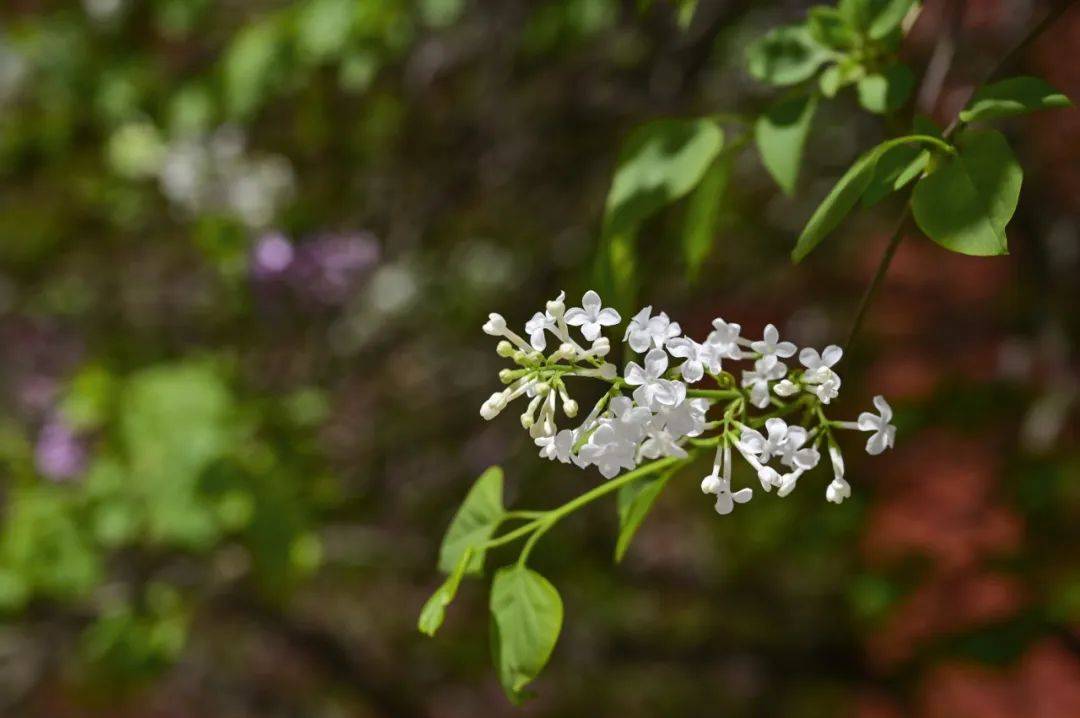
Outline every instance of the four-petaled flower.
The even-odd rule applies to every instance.
[[[576,437],[573,431],[565,429],[553,435],[543,435],[534,439],[534,443],[541,449],[540,456],[547,459],[560,461],[568,464],[572,457],[572,448]]]
[[[652,348],[663,348],[665,342],[681,334],[681,326],[675,322],[671,322],[666,313],[662,312],[655,316],[651,316],[652,305],[643,308],[630,320],[623,338],[635,352],[644,352]]]
[[[644,358],[644,368],[634,362],[627,363],[625,374],[625,380],[628,385],[637,387],[633,393],[634,400],[641,406],[652,408],[662,406],[673,406],[676,399],[675,383],[662,378],[668,367],[668,355],[663,349],[651,349]]]
[[[549,331],[556,335],[558,331],[556,317],[547,309],[543,312],[536,312],[533,316],[525,325],[525,330],[529,337],[530,345],[538,351],[543,351],[546,347],[546,340],[545,331]],[[548,304],[562,304],[566,293],[561,291],[557,298]]]
[[[595,291],[589,289],[582,298],[582,307],[575,307],[567,310],[565,316],[566,323],[573,326],[580,326],[583,336],[590,342],[596,339],[600,334],[602,326],[616,326],[621,320],[619,313],[610,307],[606,308],[602,307],[601,299]]]
[[[776,361],[774,357],[770,357],[774,360],[770,362],[764,358],[757,360],[753,371],[742,371],[742,387],[750,389],[750,401],[755,407],[763,408],[769,405],[769,382],[781,379],[785,376],[787,369],[783,363]]]
[[[781,359],[793,356],[796,351],[796,347],[792,342],[780,341],[779,332],[773,324],[767,324],[763,333],[763,339],[751,343],[751,349],[759,354],[766,367],[770,367]]]
[[[714,330],[706,337],[706,343],[714,348],[718,357],[739,359],[741,355],[738,342],[740,338],[741,325],[736,323],[729,323],[720,318],[715,318],[712,323]]]
[[[892,409],[883,396],[878,395],[873,398],[873,403],[880,413],[876,415],[871,412],[862,412],[857,419],[858,430],[874,432],[867,440],[866,447],[867,453],[871,455],[881,454],[887,448],[892,448],[894,444],[896,427],[889,423],[893,415]]]
[[[687,337],[676,337],[668,341],[666,346],[672,356],[685,359],[680,368],[683,379],[690,383],[694,383],[702,379],[706,370],[711,374],[717,374],[721,369],[721,359],[716,347],[708,342],[701,344]]]

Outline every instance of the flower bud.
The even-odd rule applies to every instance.
[[[788,379],[784,379],[776,384],[773,388],[776,394],[781,397],[789,397],[799,392],[799,389],[797,385]]]
[[[545,308],[547,313],[556,319],[565,314],[565,304],[560,297],[559,299],[548,301]]]
[[[488,321],[484,324],[482,328],[485,333],[494,336],[501,336],[506,330],[506,321],[499,313],[490,313]]]
[[[715,494],[721,487],[721,480],[714,474],[710,474],[703,479],[701,483],[701,489],[704,494]]]
[[[599,369],[599,373],[601,378],[608,381],[612,381],[617,377],[618,371],[616,366],[611,363],[604,363]]]
[[[593,354],[597,356],[604,357],[610,353],[610,340],[606,337],[598,337],[593,344],[592,349]]]
[[[515,372],[507,368],[501,369],[498,375],[501,382],[505,384],[509,384],[514,378]]]
[[[515,350],[511,356],[512,360],[517,364],[521,366],[526,366],[526,367],[530,365],[529,356],[524,352],[520,350]]]
[[[573,418],[577,415],[579,408],[578,404],[574,399],[570,399],[563,402],[563,411],[568,418]]]
[[[504,340],[499,341],[496,347],[496,351],[498,355],[505,358],[513,356],[516,350],[510,342],[504,339]]]
[[[573,344],[565,342],[559,346],[558,353],[563,357],[569,360],[573,360],[576,356],[577,352]]]
[[[521,415],[520,420],[522,427],[527,430],[531,428],[534,425],[535,421],[531,413],[527,411]]]

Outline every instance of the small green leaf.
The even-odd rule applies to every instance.
[[[473,549],[467,548],[461,555],[454,569],[446,579],[425,603],[422,608],[418,622],[418,629],[423,633],[429,636],[433,636],[444,621],[446,609],[455,597],[460,584],[472,559]]]
[[[806,26],[788,26],[772,30],[748,49],[748,68],[752,76],[763,82],[778,86],[793,85],[808,79],[827,61],[832,58],[834,54],[815,40]]]
[[[456,567],[461,557],[470,547],[474,550],[465,571],[470,574],[482,572],[485,552],[477,546],[489,540],[505,514],[502,502],[503,474],[501,468],[496,466],[488,469],[476,480],[447,530],[440,549],[439,569],[445,573],[451,573]]]
[[[799,262],[839,225],[858,201],[866,190],[873,178],[877,162],[881,156],[896,146],[907,144],[928,143],[935,142],[935,138],[924,135],[911,135],[887,141],[864,153],[844,174],[817,208],[808,221],[801,234],[792,253],[793,262]]]
[[[636,128],[625,141],[607,199],[605,211],[605,231],[617,233],[633,227],[664,207],[689,193],[698,183],[723,146],[723,132],[712,119],[703,118],[691,120],[673,119],[655,120]]]
[[[811,94],[782,101],[772,107],[758,119],[755,125],[755,139],[762,157],[763,164],[784,192],[789,195],[793,193],[798,176],[804,147],[817,104],[816,98]]]
[[[1040,78],[1029,76],[1021,76],[1011,78],[980,88],[959,116],[964,123],[1018,115],[1045,109],[1072,107],[1071,100]]]
[[[683,250],[688,273],[691,279],[696,278],[704,261],[711,250],[719,219],[722,200],[731,176],[732,158],[730,153],[722,153],[709,168],[699,184],[689,198],[686,215],[683,237]]]
[[[816,6],[809,9],[807,27],[813,39],[822,45],[838,50],[848,50],[855,44],[856,35],[853,29],[840,14],[836,8],[825,6]]]
[[[860,79],[857,84],[858,95],[861,106],[871,112],[882,114],[894,111],[904,105],[914,88],[915,80],[913,73],[907,66],[897,63],[881,72],[867,75]]]
[[[901,145],[890,149],[878,159],[873,178],[862,196],[862,204],[866,207],[874,205],[887,195],[904,187],[925,170],[929,162],[931,152],[911,145]]]
[[[840,89],[861,79],[865,73],[865,69],[855,58],[845,57],[838,62],[827,67],[821,74],[819,78],[819,86],[823,95],[828,98],[832,98],[836,96]]]
[[[1008,253],[1005,229],[1017,206],[1023,173],[1005,138],[1000,132],[989,131],[963,132],[958,141],[959,154],[947,158],[917,183],[912,200],[912,210],[918,226],[934,241],[952,251],[977,256],[1001,255]]]
[[[523,698],[523,690],[540,672],[547,663],[557,641],[562,626],[563,606],[557,590],[541,575],[523,566],[514,566],[501,568],[495,575],[491,591],[490,606],[492,617],[492,640],[493,656],[501,683],[508,696],[517,703]]]
[[[615,561],[620,563],[637,531],[661,492],[675,472],[669,471],[655,477],[648,477],[626,484],[619,489],[617,500],[620,529],[615,550]]]
[[[880,40],[897,30],[914,3],[914,0],[839,0],[838,11],[847,22],[861,33],[875,40]]]

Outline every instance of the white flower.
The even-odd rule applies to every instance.
[[[819,354],[817,350],[809,347],[802,349],[799,355],[799,361],[808,369],[807,374],[831,373],[831,368],[839,362],[843,355],[843,351],[838,345],[829,345]]]
[[[603,308],[599,295],[594,290],[588,290],[582,298],[582,308],[575,307],[567,310],[565,316],[566,323],[573,326],[580,326],[583,336],[590,342],[596,339],[600,334],[602,326],[614,326],[620,322],[621,318],[617,311],[611,308]]]
[[[785,439],[781,447],[781,463],[795,469],[800,469],[804,471],[814,468],[820,460],[820,454],[818,450],[812,447],[803,447],[809,437],[809,432],[801,426],[794,425],[787,428]]]
[[[571,451],[576,437],[573,431],[565,429],[552,436],[543,436],[535,438],[534,442],[540,449],[540,457],[551,460],[557,460],[563,463],[568,463],[571,459]]]
[[[687,400],[682,399],[673,408],[661,407],[652,418],[652,426],[662,427],[675,438],[699,436],[703,431],[706,421],[706,415],[709,405],[708,399],[696,398]],[[685,395],[685,388],[680,384],[673,382],[682,389],[680,393],[677,388],[675,393]]]
[[[651,408],[662,405],[673,406],[676,401],[676,390],[675,383],[662,378],[668,367],[668,354],[661,349],[651,349],[644,358],[644,369],[635,362],[628,363],[624,373],[625,380],[628,385],[637,387],[633,393],[634,400],[641,406],[646,406]]]
[[[596,465],[601,474],[606,478],[612,478],[624,469],[633,469],[636,465],[635,459],[636,447],[635,443],[624,440],[609,421],[603,421],[590,437],[588,441],[579,451],[579,458],[583,464],[591,464]]]
[[[679,336],[681,329],[678,323],[671,322],[667,314],[663,312],[654,317],[650,317],[652,309],[651,305],[645,307],[634,316],[629,323],[623,338],[635,352],[644,352],[652,348],[662,348],[669,339]]]
[[[641,454],[644,458],[655,459],[666,456],[685,458],[689,455],[683,448],[676,443],[676,438],[665,429],[651,429],[641,446]]]
[[[499,313],[490,313],[488,321],[484,324],[482,328],[485,333],[494,336],[500,336],[504,334],[506,330],[506,321]]]
[[[831,445],[829,448],[829,455],[832,463],[834,474],[834,479],[828,486],[826,490],[826,500],[840,505],[845,498],[850,497],[851,493],[850,485],[844,478],[845,468],[842,454],[837,446]]]
[[[826,369],[826,374],[818,383],[808,382],[812,391],[823,404],[829,404],[831,400],[839,395],[839,389],[841,385],[841,379],[836,373]]]
[[[648,408],[636,406],[630,398],[623,396],[616,396],[609,402],[613,417],[612,425],[622,439],[636,444],[645,434],[647,425],[652,419],[652,414]]]
[[[894,444],[896,427],[889,423],[893,415],[892,409],[882,395],[878,395],[873,398],[873,403],[879,412],[878,416],[870,412],[862,412],[857,419],[857,426],[859,430],[873,432],[867,441],[866,448],[867,453],[871,455],[881,454],[887,448],[892,448]]]
[[[706,343],[714,348],[718,357],[722,357],[734,359],[739,359],[741,355],[738,342],[740,338],[741,325],[734,323],[727,323],[721,318],[715,318],[712,323],[714,330],[706,337]]]
[[[547,303],[545,312],[536,312],[530,320],[526,323],[525,328],[531,346],[538,351],[543,351],[546,347],[546,340],[545,331],[549,331],[558,337],[557,322],[557,317],[561,315],[565,292],[560,292],[557,298]]]
[[[722,458],[718,463],[714,464],[713,472],[702,481],[701,488],[704,493],[711,493],[716,495],[715,509],[720,516],[732,513],[735,503],[744,504],[752,498],[753,490],[747,487],[733,493],[730,489],[731,465],[731,447],[725,444],[721,454]],[[723,478],[717,475],[722,468]]]
[[[784,379],[773,386],[773,390],[778,396],[786,398],[795,395],[799,390],[798,385],[788,379]]]
[[[770,367],[780,359],[795,355],[796,347],[792,342],[780,341],[779,332],[773,324],[769,324],[764,328],[763,339],[751,343],[751,349],[760,354],[761,360],[765,362],[764,366]]]
[[[773,360],[760,359],[755,362],[755,369],[751,371],[743,371],[742,378],[742,388],[750,388],[750,401],[756,408],[765,408],[769,403],[769,382],[783,378],[787,371],[787,367],[783,363],[776,361],[774,357],[769,357]]]
[[[676,337],[667,341],[667,349],[671,355],[686,360],[681,366],[681,373],[685,381],[694,383],[702,379],[706,370],[713,374],[717,374],[721,369],[721,361],[720,356],[715,346],[709,343],[701,344],[687,337]]]

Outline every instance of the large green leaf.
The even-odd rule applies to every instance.
[[[827,61],[835,56],[833,52],[816,41],[806,26],[785,26],[773,30],[748,48],[748,69],[755,78],[763,82],[778,86],[793,85],[808,79]]]
[[[964,132],[957,142],[959,153],[946,159],[916,185],[912,200],[912,209],[917,224],[931,239],[950,250],[965,254],[980,256],[1002,255],[1008,253],[1005,229],[1017,206],[1023,173],[1004,136],[998,131]]]
[[[418,630],[433,637],[443,622],[447,606],[452,602],[471,561],[473,552],[471,548],[467,548],[460,557],[452,572],[426,602],[422,608],[418,622]]]
[[[439,569],[448,574],[454,571],[462,555],[471,548],[472,554],[465,571],[470,574],[481,573],[486,551],[477,547],[490,539],[505,514],[502,502],[503,473],[500,467],[495,466],[488,469],[477,479],[455,515],[445,535],[440,550]]]
[[[962,121],[967,123],[1016,115],[1046,109],[1069,107],[1073,104],[1067,97],[1040,78],[1029,76],[1021,76],[1006,79],[979,89],[959,116]]]
[[[815,96],[807,95],[784,100],[774,105],[758,119],[755,125],[755,137],[764,165],[784,192],[789,195],[794,192],[805,144],[817,105]]]
[[[904,105],[915,85],[915,77],[908,67],[899,62],[881,71],[867,75],[858,80],[857,91],[861,106],[871,112],[883,114],[895,111]]]
[[[493,634],[492,639],[493,656],[501,683],[508,696],[516,702],[524,697],[523,690],[539,673],[547,663],[557,641],[562,626],[563,606],[557,590],[541,575],[523,566],[502,567],[496,574],[492,586],[490,601]]]
[[[690,197],[687,208],[683,240],[683,249],[689,277],[695,278],[712,247],[718,224],[723,197],[731,176],[732,158],[730,153],[724,153],[714,161]]]
[[[635,129],[625,142],[607,199],[605,213],[605,232],[618,234],[632,228],[668,204],[688,194],[698,183],[723,146],[723,132],[714,120],[702,119],[662,119],[649,122]]]
[[[911,145],[900,145],[885,152],[877,161],[872,179],[862,196],[862,205],[868,207],[874,205],[889,194],[902,188],[912,181],[927,167],[930,157],[930,151]]]
[[[641,524],[651,509],[654,503],[674,473],[669,471],[655,477],[646,477],[620,487],[617,497],[617,504],[620,528],[615,550],[615,562],[621,561]]]

